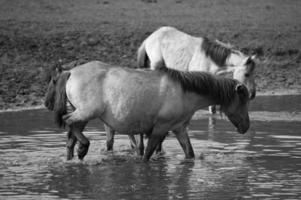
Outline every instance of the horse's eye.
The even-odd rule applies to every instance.
[[[249,77],[250,75],[251,74],[247,73],[246,72],[245,77]]]

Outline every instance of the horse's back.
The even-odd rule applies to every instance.
[[[192,58],[195,52],[199,50],[201,45],[202,39],[192,36],[172,27],[161,27],[156,31],[149,36],[146,40],[145,47],[148,55],[151,61],[157,62],[161,59],[163,59],[166,66],[172,68],[179,70],[184,71],[188,70],[189,65]]]

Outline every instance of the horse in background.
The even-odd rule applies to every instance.
[[[250,122],[248,113],[249,95],[247,88],[236,80],[218,77],[202,72],[183,72],[163,67],[156,71],[146,70],[138,70],[110,65],[97,61],[93,61],[66,71],[62,71],[55,69],[52,73],[50,84],[56,84],[48,88],[46,96],[45,105],[48,109],[54,111],[56,123],[61,127],[65,125],[69,126],[67,149],[70,160],[73,156],[73,150],[75,143],[79,140],[78,157],[83,160],[88,151],[90,142],[82,133],[88,121],[95,118],[99,118],[111,129],[121,134],[133,135],[143,133],[149,138],[144,155],[143,160],[148,161],[159,143],[164,139],[168,131],[172,131],[175,135],[185,153],[186,158],[194,158],[194,153],[186,129],[194,113],[201,108],[214,104],[222,105],[220,108],[234,125],[239,133],[243,134],[248,130]]]
[[[170,68],[182,71],[204,71],[215,75],[219,75],[230,72],[233,72],[233,78],[244,84],[248,89],[251,99],[255,98],[256,94],[256,87],[254,77],[255,61],[254,63],[255,56],[248,56],[237,50],[233,49],[233,46],[224,43],[217,40],[216,41],[212,41],[205,37],[195,37],[178,30],[175,28],[166,26],[160,28],[154,32],[144,40],[138,50],[137,54],[138,68],[144,68],[148,67],[154,70],[161,66],[163,64],[169,68]]]

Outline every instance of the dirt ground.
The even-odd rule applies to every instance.
[[[246,53],[256,53],[259,57],[256,69],[256,76],[257,90],[262,93],[274,93],[281,92],[293,94],[301,92],[301,0],[255,0],[251,1],[241,0],[104,0],[91,0],[87,1],[73,0],[0,0],[0,110],[42,105],[46,89],[45,74],[47,69],[59,61],[66,63],[79,60],[81,62],[97,60],[124,66],[135,66],[136,51],[143,39],[160,26],[167,25],[172,26],[196,36],[206,36],[212,39],[217,38],[222,41],[231,43]]]

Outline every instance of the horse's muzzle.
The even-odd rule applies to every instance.
[[[239,126],[237,126],[237,132],[241,134],[243,134],[247,132],[250,126],[250,124],[248,123],[246,124],[239,124]]]

